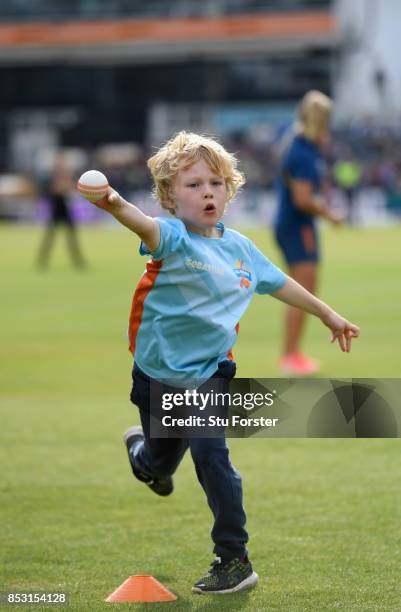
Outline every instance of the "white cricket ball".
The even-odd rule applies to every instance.
[[[109,185],[106,176],[102,173],[96,170],[89,170],[82,174],[77,183],[77,189],[82,196],[93,203],[98,201],[106,195]]]

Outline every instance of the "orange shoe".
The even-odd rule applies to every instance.
[[[314,374],[318,372],[320,368],[320,364],[318,361],[308,357],[297,351],[296,353],[287,354],[280,359],[279,364],[279,368],[282,373],[295,376],[306,376]]]

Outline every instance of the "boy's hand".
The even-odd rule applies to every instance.
[[[343,318],[331,309],[329,312],[324,314],[321,318],[322,322],[332,331],[332,336],[331,340],[332,344],[337,339],[340,347],[343,352],[350,352],[352,339],[358,337],[360,331],[359,327]]]
[[[319,317],[324,324],[332,331],[331,343],[337,339],[340,347],[343,352],[350,352],[352,339],[359,336],[359,327],[349,322],[338,314],[326,304],[314,296],[292,278],[288,277],[285,284],[271,295],[287,304]]]
[[[95,202],[93,202],[98,208],[109,210],[110,207],[118,203],[120,199],[120,195],[113,188],[109,186],[107,192],[105,196],[99,200]]]

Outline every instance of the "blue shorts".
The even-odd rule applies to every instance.
[[[275,227],[275,238],[281,250],[288,265],[292,265],[304,262],[318,262],[320,258],[319,255],[319,248],[317,232],[314,226],[309,224],[298,225],[280,224]]]

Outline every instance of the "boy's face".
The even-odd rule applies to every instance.
[[[176,215],[188,225],[205,230],[207,234],[223,216],[227,199],[227,190],[224,178],[214,173],[205,161],[201,159],[188,168],[179,170],[174,179],[172,187],[173,197],[171,207],[175,209]]]

